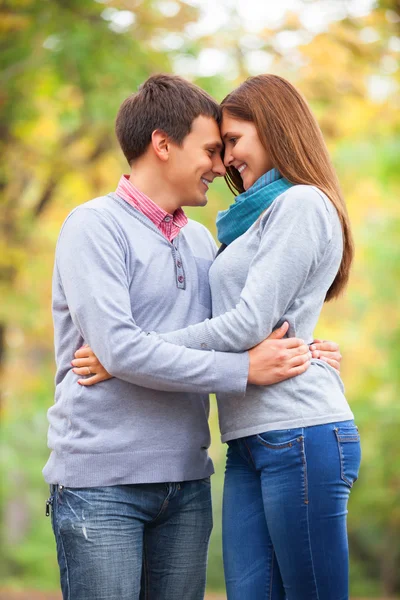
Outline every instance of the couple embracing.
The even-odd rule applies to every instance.
[[[116,191],[78,206],[64,221],[57,245],[53,281],[53,309],[57,369],[55,405],[48,411],[50,456],[43,473],[50,486],[49,506],[56,543],[64,600],[201,600],[204,596],[208,542],[212,527],[208,414],[210,393],[217,393],[221,440],[228,445],[223,503],[223,556],[228,600],[347,600],[348,592],[347,502],[361,462],[359,435],[341,383],[338,345],[312,338],[324,302],[338,296],[348,283],[353,247],[347,210],[319,128],[303,96],[287,81],[271,74],[250,78],[218,104],[205,91],[175,75],[154,75],[121,104],[116,121],[116,134],[131,171],[120,179]],[[207,228],[185,216],[184,206],[204,206],[212,180],[223,176],[236,197],[231,207],[217,215],[219,250]]]

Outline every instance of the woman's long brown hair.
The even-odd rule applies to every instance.
[[[267,74],[249,78],[222,101],[221,105],[224,112],[237,119],[253,122],[257,130],[261,142],[271,159],[272,165],[289,181],[294,184],[314,185],[324,192],[334,205],[338,213],[342,226],[344,247],[341,265],[334,281],[327,293],[326,302],[338,296],[344,289],[348,281],[350,269],[354,253],[354,247],[348,213],[336,174],[328,153],[320,128],[305,99],[288,81],[276,75]],[[241,177],[235,168],[229,166],[225,180],[233,193],[244,191]]]

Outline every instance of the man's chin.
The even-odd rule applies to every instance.
[[[207,205],[208,201],[208,199],[206,195],[204,194],[205,195],[200,195],[194,199],[193,198],[190,204],[187,205],[194,207],[203,207]]]

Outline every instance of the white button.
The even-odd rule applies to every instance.
[[[167,216],[168,217],[165,217],[164,221],[166,222],[170,222],[171,221],[171,217]]]
[[[207,344],[205,343],[201,343],[201,348],[205,349],[206,347],[207,349]]]

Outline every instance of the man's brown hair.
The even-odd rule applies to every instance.
[[[337,275],[326,296],[327,301],[339,295],[347,284],[354,251],[350,223],[344,199],[320,129],[306,101],[291,83],[276,75],[267,74],[249,78],[222,101],[221,108],[234,118],[254,123],[261,142],[268,154],[274,167],[288,180],[294,184],[314,185],[324,192],[334,205],[338,213],[342,225],[344,249],[341,264]],[[228,185],[233,192],[244,192],[242,180],[237,170],[229,166],[226,177]]]
[[[130,165],[145,153],[151,141],[152,133],[158,129],[164,131],[178,146],[182,145],[184,139],[190,132],[193,121],[199,116],[211,117],[220,123],[221,111],[219,104],[203,90],[197,86],[176,75],[158,74],[152,76],[141,85],[137,93],[130,95],[122,104],[119,110],[116,121],[116,134],[124,155]]]

